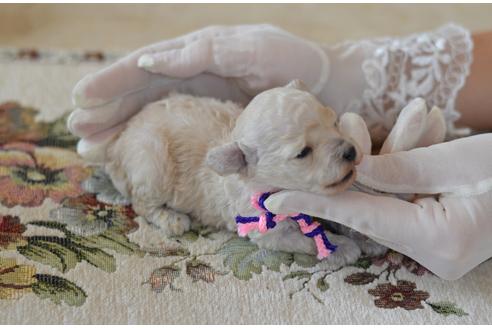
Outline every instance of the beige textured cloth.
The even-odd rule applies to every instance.
[[[473,31],[492,29],[492,4],[116,4],[0,4],[0,44],[4,46],[56,48],[61,49],[98,49],[128,51],[167,38],[172,38],[208,25],[270,23],[276,25],[290,32],[315,41],[332,43],[345,40],[392,35],[402,35],[431,30],[446,23],[453,21]]]

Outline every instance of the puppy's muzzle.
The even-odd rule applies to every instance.
[[[357,151],[355,147],[354,146],[350,146],[344,151],[342,156],[344,160],[350,162],[354,162],[357,156]]]
[[[345,140],[341,146],[341,150],[340,152],[342,160],[349,163],[353,163],[357,161],[359,156],[357,148],[351,143],[346,141]]]

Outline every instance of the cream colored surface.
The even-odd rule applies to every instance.
[[[475,4],[471,5],[457,4],[270,4],[154,4],[137,5],[127,4],[120,5],[76,4],[69,5],[47,4],[18,4],[14,5],[0,4],[0,46],[84,49],[129,50],[166,38],[170,38],[212,24],[240,24],[269,22],[277,25],[303,37],[325,42],[334,42],[349,38],[359,38],[384,35],[401,35],[431,29],[450,21],[455,21],[474,31],[488,29],[492,29],[492,4]]]

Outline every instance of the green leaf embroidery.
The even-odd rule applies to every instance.
[[[283,277],[284,282],[286,280],[298,278],[296,279],[307,279],[311,278],[312,274],[310,272],[304,271],[295,271],[291,272]]]
[[[102,250],[94,248],[81,248],[80,250],[82,258],[92,265],[107,272],[112,272],[116,271],[116,261],[114,257],[107,253]]]
[[[187,249],[180,247],[166,247],[164,248],[146,248],[142,249],[143,252],[151,256],[156,257],[165,257],[182,256],[186,256],[190,255],[190,253]]]
[[[53,229],[55,229],[65,233],[69,232],[68,231],[65,227],[67,226],[65,224],[53,221],[34,221],[27,224],[37,226]]]
[[[325,276],[321,277],[317,280],[316,287],[322,292],[324,292],[329,289],[329,285],[325,280]]]
[[[75,267],[80,260],[79,254],[63,244],[63,242],[60,243],[59,241],[64,239],[55,239],[55,241],[51,241],[48,237],[46,240],[39,239],[30,241],[26,247],[31,248],[35,251],[40,251],[40,249],[50,253],[45,259],[40,259],[41,261],[45,260],[44,263],[57,267],[60,271],[65,272]],[[56,260],[52,257],[54,256],[57,258]]]
[[[195,242],[199,237],[199,235],[194,231],[191,230],[186,232],[183,235],[176,239],[183,239],[186,241],[191,242]]]
[[[447,301],[443,301],[434,303],[428,302],[426,302],[435,312],[444,315],[444,316],[455,315],[460,317],[468,315],[465,311],[457,307],[455,303]]]
[[[76,243],[69,239],[52,236],[33,236],[28,238],[28,245],[16,248],[21,254],[34,261],[49,265],[57,269],[63,273],[75,267],[78,262],[85,260],[96,267],[108,272],[115,272],[116,266],[114,257],[100,249],[93,247],[87,247],[82,244]]]
[[[85,246],[93,248],[108,249],[114,250],[116,252],[121,254],[130,255],[134,254],[143,256],[144,252],[140,252],[140,249],[138,245],[129,241],[129,240],[125,235],[115,232],[111,230],[107,230],[102,234],[88,237],[74,236],[71,239],[75,242],[79,243]]]
[[[214,233],[218,232],[217,228],[209,226],[201,226],[203,227],[199,227],[197,230],[198,235],[203,237],[206,238],[207,238]]]
[[[175,238],[175,240],[182,240],[190,243],[194,242],[200,238],[198,237],[206,238],[210,238],[209,236],[219,231],[216,228],[212,227],[202,226],[200,226],[186,232],[181,236]]]
[[[85,301],[87,297],[86,293],[79,287],[73,283],[61,277],[43,274],[36,274],[35,277],[38,281],[32,285],[32,289],[35,294],[44,299],[47,298],[59,305],[63,302],[71,306],[81,306]]]
[[[353,265],[353,266],[364,269],[368,269],[372,264],[372,262],[370,258],[364,257],[360,257]]]
[[[48,130],[46,138],[39,141],[38,144],[44,146],[55,146],[65,148],[75,148],[78,138],[68,131],[66,126],[66,122],[69,114],[64,115],[55,121],[51,123],[37,123],[44,127]]]
[[[46,247],[46,243],[41,245],[37,244],[29,243],[28,245],[19,247],[17,248],[18,252],[27,258],[37,262],[51,266],[56,269],[62,272],[65,272],[71,268],[73,268],[71,265],[72,261],[65,261],[65,258],[63,257],[63,253],[58,254],[54,252],[50,249]],[[71,256],[68,257],[71,258]]]
[[[304,254],[296,253],[293,254],[294,258],[294,262],[298,264],[300,266],[304,268],[309,268],[314,266],[318,264],[320,262],[319,261],[316,257],[316,256]]]
[[[113,273],[116,269],[116,265],[114,257],[102,249],[108,249],[122,254],[144,256],[145,252],[136,244],[129,241],[128,237],[118,231],[117,226],[107,230],[101,234],[87,237],[79,236],[72,233],[66,229],[66,225],[61,223],[50,221],[36,221],[29,224],[62,231],[66,236],[66,238],[51,236],[32,236],[28,238],[28,244],[17,247],[18,252],[32,260],[41,263],[49,265],[64,273],[76,266],[78,262],[85,260],[92,265],[105,271]]]
[[[262,272],[262,267],[264,266],[268,269],[274,271],[279,271],[281,263],[290,266],[293,262],[293,255],[288,253],[263,249],[259,249],[258,246],[243,238],[233,238],[222,246],[218,253],[224,255],[225,255],[224,264],[228,267],[230,267],[235,277],[242,280],[249,280],[252,276],[253,273],[258,274]]]

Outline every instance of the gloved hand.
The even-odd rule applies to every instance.
[[[264,90],[285,84],[297,77],[302,79],[315,93],[319,93],[324,86],[328,75],[328,59],[322,49],[316,44],[294,36],[278,28],[268,25],[245,25],[232,27],[218,26],[209,27],[175,39],[161,42],[138,50],[99,72],[84,77],[73,89],[73,101],[77,108],[68,119],[68,128],[74,134],[82,138],[78,148],[79,153],[84,153],[116,133],[121,129],[123,123],[148,103],[158,100],[173,90],[200,96],[205,96],[247,104],[251,97]]]
[[[414,97],[422,96],[431,104],[442,108],[449,125],[457,118],[454,108],[454,99],[467,74],[471,59],[471,40],[468,32],[459,26],[449,25],[428,33],[423,33],[401,38],[390,38],[349,42],[331,46],[323,46],[302,39],[270,25],[244,25],[228,27],[220,26],[206,28],[172,40],[165,41],[140,49],[101,71],[87,76],[76,85],[73,91],[73,101],[77,108],[68,119],[69,131],[82,138],[78,146],[79,153],[83,154],[98,146],[120,130],[124,122],[148,103],[160,99],[172,90],[200,96],[208,96],[245,103],[262,90],[283,85],[294,79],[301,79],[319,99],[339,113],[356,112],[363,116],[374,140],[383,140],[393,125],[401,108]]]
[[[492,154],[489,150],[492,145],[492,134],[483,134],[420,148],[381,155],[364,155],[357,172],[357,182],[383,192],[428,194],[413,203],[391,197],[377,196],[355,191],[348,191],[330,197],[302,192],[292,191],[284,191],[271,195],[265,204],[272,213],[288,214],[300,212],[333,221],[354,229],[368,236],[381,244],[409,256],[442,278],[451,280],[459,278],[492,255]],[[414,110],[414,118],[419,116],[418,110]]]

